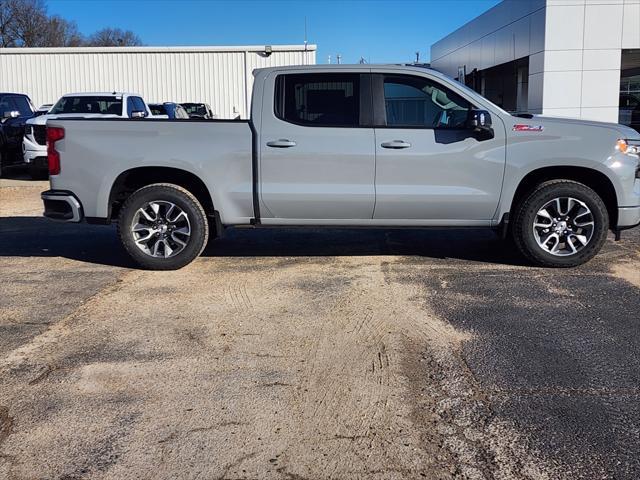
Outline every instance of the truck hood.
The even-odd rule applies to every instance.
[[[88,119],[93,118],[122,118],[118,115],[110,114],[47,114],[29,119],[26,123],[32,125],[46,125],[48,119],[53,119],[76,118],[84,118]]]
[[[630,139],[640,139],[640,133],[629,127],[621,124],[587,120],[539,115],[534,115],[533,118],[514,117],[514,124],[520,124],[536,126],[541,125],[550,132],[553,132],[554,127],[570,126],[574,126],[578,128],[585,127],[606,128],[618,132],[621,138]]]

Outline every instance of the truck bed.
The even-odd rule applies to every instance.
[[[47,127],[61,127],[65,129],[65,138],[55,144],[61,156],[61,174],[51,177],[51,189],[73,191],[82,204],[85,216],[91,218],[108,218],[111,188],[118,177],[132,168],[161,167],[183,170],[193,174],[202,180],[208,189],[217,210],[221,212],[221,222],[231,224],[247,224],[253,216],[252,155],[252,132],[248,121],[234,120],[73,119],[50,120]]]

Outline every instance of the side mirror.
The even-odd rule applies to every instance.
[[[18,111],[4,111],[2,115],[2,121],[4,121],[10,119],[16,118],[20,116],[20,112]]]
[[[482,129],[483,127],[490,128],[492,125],[491,117],[489,112],[485,110],[470,110],[469,119],[469,127],[475,129]]]
[[[485,110],[470,110],[467,124],[468,128],[474,131],[481,140],[493,138],[494,134],[492,127],[492,122],[490,113]]]
[[[145,118],[147,115],[147,113],[143,111],[133,111],[131,114],[131,118]]]

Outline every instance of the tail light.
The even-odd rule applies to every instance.
[[[49,174],[52,175],[58,175],[61,169],[60,158],[60,154],[55,148],[55,143],[59,140],[63,139],[65,135],[64,129],[59,127],[47,127],[47,154]]]

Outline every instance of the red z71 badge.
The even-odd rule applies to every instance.
[[[521,124],[517,124],[513,126],[513,131],[523,132],[527,131],[532,132],[542,132],[544,128],[542,125],[533,125]]]

